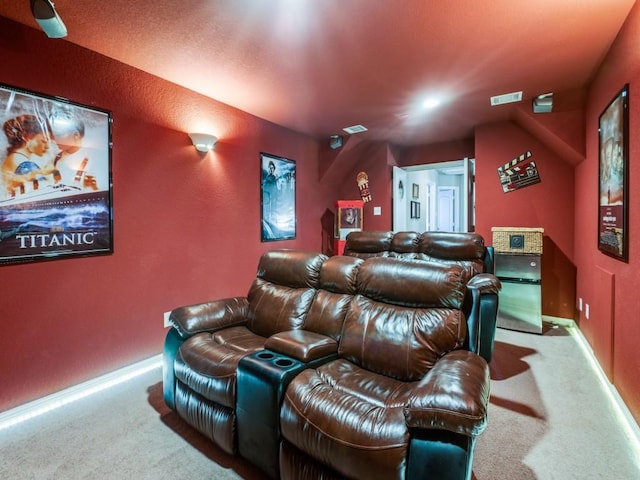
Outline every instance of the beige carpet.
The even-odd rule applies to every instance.
[[[536,479],[578,480],[597,479],[640,479],[640,453],[637,442],[633,442],[621,427],[615,410],[570,329],[546,323],[543,336],[498,329],[495,355],[491,365],[492,385],[488,426],[477,442],[474,473],[478,480],[499,479],[531,480]]]
[[[477,442],[474,470],[475,480],[538,480],[640,479],[639,452],[618,425],[614,412],[596,377],[588,366],[576,341],[566,328],[547,325],[543,336],[498,329],[495,359],[492,363],[492,395],[488,428]],[[162,401],[161,373],[158,369],[119,386],[0,432],[0,479],[177,479],[206,478],[218,480],[237,479],[262,480],[267,478],[242,459],[225,454],[183,423]]]

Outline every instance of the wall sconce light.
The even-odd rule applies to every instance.
[[[197,151],[202,152],[206,152],[212,150],[214,146],[218,139],[213,135],[202,133],[189,133],[191,140]]]

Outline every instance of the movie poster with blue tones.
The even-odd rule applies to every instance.
[[[295,161],[261,152],[261,238],[262,242],[292,239],[296,238],[296,165]]]
[[[111,112],[73,103],[61,98],[48,96],[0,84],[0,123],[3,128],[0,134],[0,265],[113,253],[111,155]]]

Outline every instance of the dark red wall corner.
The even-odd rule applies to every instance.
[[[475,151],[476,155],[476,231],[482,235],[488,244],[492,243],[492,227],[544,227],[546,251],[543,256],[543,301],[543,314],[567,318],[574,318],[572,307],[575,303],[575,268],[572,263],[573,250],[574,180],[573,169],[548,149],[543,144],[513,123],[506,122],[481,126],[476,129]],[[532,152],[531,160],[535,160],[542,182],[508,193],[504,193],[499,180],[497,168],[528,151]]]

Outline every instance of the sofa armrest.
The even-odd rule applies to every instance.
[[[335,356],[338,350],[338,342],[334,339],[328,336],[305,330],[289,330],[291,331],[280,332],[269,337],[265,343],[264,347],[269,350],[289,356],[308,364],[320,359]]]
[[[468,346],[471,351],[480,355],[488,362],[492,360],[497,319],[499,292],[501,288],[501,282],[495,275],[486,273],[476,275],[469,280],[466,300],[465,313],[468,325]]]
[[[446,430],[460,434],[477,437],[485,429],[487,421],[487,412],[490,390],[489,368],[485,360],[478,355],[465,350],[455,350],[444,355],[418,384],[404,410],[405,420],[409,428]]]
[[[176,308],[170,314],[169,321],[178,332],[182,338],[186,338],[198,333],[208,331],[213,331],[232,326],[244,324],[247,320],[248,306],[248,300],[244,297],[233,297],[229,298]]]
[[[481,294],[498,294],[501,289],[501,283],[499,279],[494,275],[489,273],[482,273],[474,276],[470,279],[467,285],[469,289],[470,288],[478,289]]]

